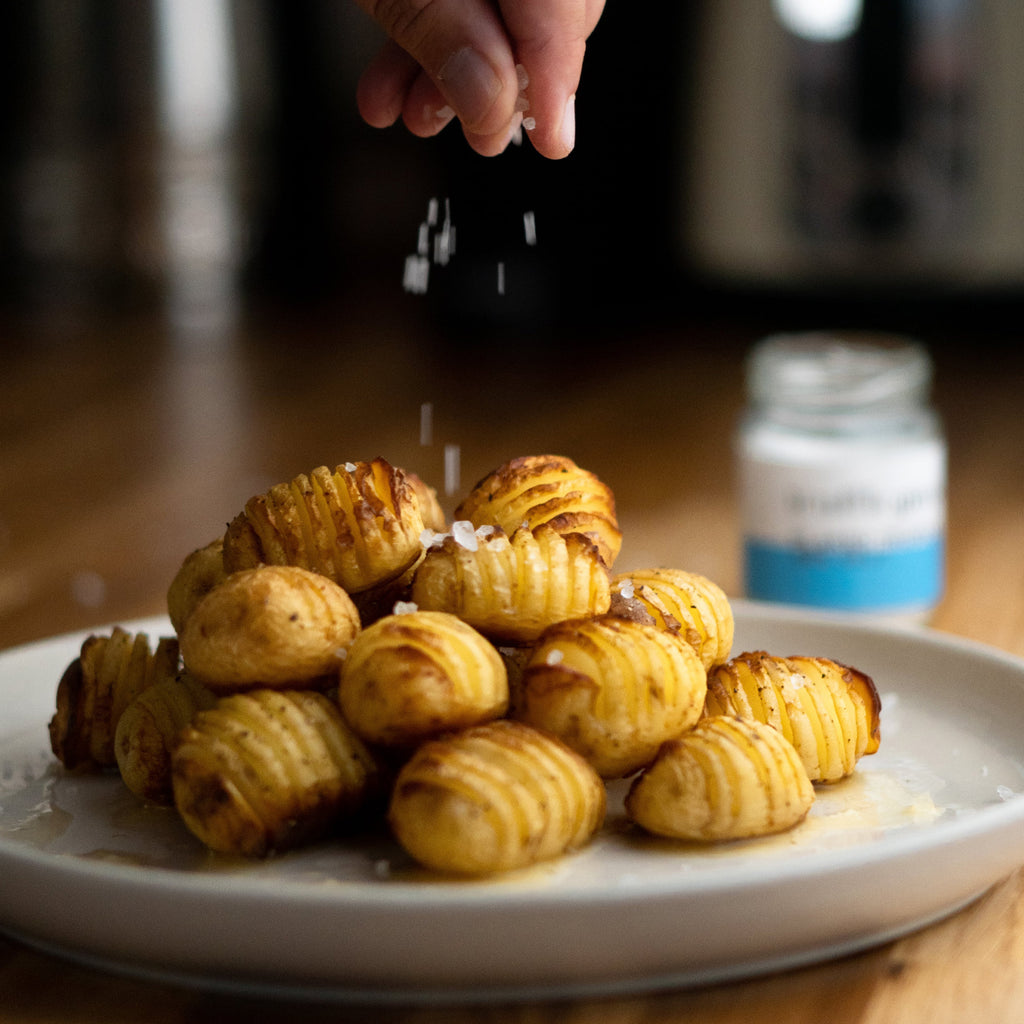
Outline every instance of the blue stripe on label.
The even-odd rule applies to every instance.
[[[862,611],[930,606],[941,598],[944,575],[944,548],[941,538],[883,551],[820,551],[789,548],[749,539],[745,542],[745,587],[748,598],[841,610]]]

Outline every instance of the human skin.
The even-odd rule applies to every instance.
[[[588,38],[603,13],[604,0],[355,0],[389,35],[382,50],[363,72],[356,97],[362,118],[372,126],[384,128],[401,120],[412,133],[423,138],[434,135],[457,118],[471,148],[490,157],[504,151],[525,116],[531,119],[527,135],[537,152],[557,160],[571,152],[575,143],[575,99]],[[523,68],[529,83],[521,94],[517,64]]]

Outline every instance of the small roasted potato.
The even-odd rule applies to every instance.
[[[421,535],[424,525],[418,492],[402,470],[379,458],[367,462],[345,463],[332,470],[322,466],[251,498],[229,525],[224,539],[224,567],[231,572],[264,564],[295,565],[327,576],[353,595],[401,577],[422,554]]]
[[[410,746],[445,731],[459,729],[501,717],[508,708],[508,686],[506,668],[496,648],[480,633],[449,612],[409,611],[384,617],[360,632],[348,650],[339,679],[338,700],[347,721],[365,741],[386,746]]]
[[[173,804],[173,793],[171,781],[171,755],[182,730],[190,723],[197,712],[213,706],[218,698],[186,672],[173,679],[163,679],[140,693],[120,716],[115,735],[115,754],[119,773],[127,788],[144,801],[164,805]]]
[[[169,618],[176,634],[180,634],[186,620],[200,600],[215,586],[224,581],[227,575],[223,560],[223,536],[192,552],[185,559],[169,586],[166,599]]]
[[[426,483],[419,475],[406,470],[405,475],[407,482],[418,498],[421,518],[425,528],[437,532],[444,532],[446,528],[446,518],[435,488]]]
[[[234,573],[202,599],[188,619],[180,636],[181,655],[187,670],[217,694],[245,689],[323,687],[333,683],[346,649],[360,628],[359,615],[349,595],[334,582],[319,574],[294,566],[266,566]]]
[[[510,645],[531,643],[550,624],[572,618],[600,614],[608,609],[610,598],[609,573],[594,544],[581,534],[562,535],[552,526],[542,526],[532,531],[521,527],[509,537],[501,528],[488,526],[475,529],[465,520],[454,523],[452,533],[433,539],[413,580],[410,600],[422,609],[446,611],[459,616],[494,642]]]
[[[595,543],[605,564],[611,567],[621,548],[622,534],[618,524],[614,495],[610,488],[591,472],[581,468],[569,458],[555,454],[515,458],[497,468],[477,483],[455,510],[453,518],[469,520],[476,526],[495,525],[511,536],[522,524],[532,531],[545,523],[563,534],[582,533]]]
[[[626,777],[653,761],[661,744],[688,729],[700,718],[706,695],[706,673],[693,647],[677,634],[639,623],[608,616],[557,624],[545,631],[533,648],[512,701],[516,718],[557,736],[588,760],[604,778]]]
[[[214,852],[259,858],[314,840],[362,809],[374,795],[379,772],[372,756],[344,720],[335,702],[323,693],[305,690],[291,691],[259,690],[221,698],[213,708],[198,712],[182,733],[172,755],[172,781],[174,804],[189,830]]]
[[[612,610],[622,613],[633,602],[639,604],[659,627],[677,632],[694,647],[706,669],[726,661],[730,656],[734,635],[734,619],[730,602],[720,587],[708,578],[699,574],[671,568],[653,568],[621,573],[612,578]]]
[[[480,875],[512,870],[545,861],[585,846],[604,820],[606,795],[603,783],[588,763],[555,738],[509,719],[501,719],[430,741],[417,749],[401,769],[393,789],[387,817],[394,835],[405,851],[423,866],[442,872]]]
[[[651,833],[674,838],[703,841],[737,840],[784,831],[801,822],[814,802],[814,788],[794,747],[776,730],[757,721],[718,716],[701,720],[691,731],[664,745],[654,762],[633,781],[625,801],[627,816]]]
[[[158,638],[155,650],[151,649],[148,634],[133,634],[116,625],[109,635],[92,634],[83,641],[79,655],[67,667],[58,684],[55,713],[49,724],[49,735],[52,752],[65,767],[98,770],[115,767],[115,733],[121,715],[139,694],[161,680],[174,678],[179,669],[179,644],[175,637]]]
[[[763,651],[742,653],[709,673],[705,716],[725,714],[762,721],[778,729],[796,748],[813,782],[835,782],[852,774],[861,756],[875,752],[879,747],[881,702],[873,680],[862,672],[823,657],[778,657]]]

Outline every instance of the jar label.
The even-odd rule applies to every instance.
[[[741,492],[744,527],[745,587],[750,598],[834,609],[863,611],[931,607],[941,596],[944,574],[945,462],[943,445],[936,444],[862,454],[850,453],[828,465],[782,464],[753,458],[741,461]]]

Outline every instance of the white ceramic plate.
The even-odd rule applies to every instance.
[[[707,848],[642,838],[624,824],[613,800],[609,824],[588,850],[552,864],[490,882],[446,882],[415,871],[385,837],[324,844],[257,864],[227,862],[204,853],[170,811],[139,806],[117,779],[64,774],[50,756],[46,731],[59,675],[77,653],[82,635],[65,636],[0,653],[0,927],[31,943],[107,967],[210,986],[365,1000],[500,999],[607,993],[719,981],[818,961],[876,945],[937,920],[973,900],[1024,862],[1024,661],[942,634],[871,627],[736,602],[737,637],[735,649],[823,655],[857,666],[874,677],[883,701],[881,749],[848,781],[821,791],[811,817],[785,836]],[[170,629],[163,619],[129,624],[154,636]]]

